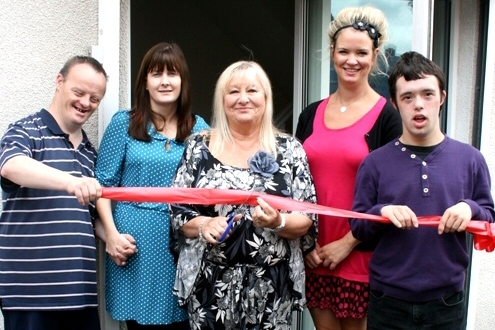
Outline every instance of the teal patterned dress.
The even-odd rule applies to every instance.
[[[302,310],[305,303],[305,279],[303,254],[315,246],[317,225],[315,214],[305,214],[313,220],[313,225],[305,236],[292,240],[281,237],[272,230],[255,227],[252,223],[251,210],[245,211],[242,219],[234,225],[230,235],[225,241],[214,246],[197,238],[191,239],[183,236],[180,229],[187,221],[200,215],[211,216],[226,216],[238,207],[233,205],[195,205],[171,204],[172,248],[178,255],[178,261],[175,291],[179,298],[179,303],[188,306],[191,329],[291,329],[292,311]],[[316,203],[315,191],[304,150],[297,140],[285,135],[277,135],[278,151],[278,171],[269,175],[261,175],[250,168],[239,168],[224,164],[210,154],[207,144],[208,137],[197,133],[188,143],[172,186],[217,189],[253,190],[306,202]]]

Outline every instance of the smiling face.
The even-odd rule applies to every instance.
[[[368,31],[361,31],[350,27],[341,30],[337,35],[336,42],[332,47],[331,54],[337,76],[339,80],[339,84],[354,84],[366,82],[376,59],[378,53],[378,49],[373,50],[373,41],[369,36]]]
[[[252,128],[256,125],[260,126],[262,121],[266,106],[266,96],[264,90],[257,77],[256,73],[253,69],[249,69],[239,74],[235,75],[226,86],[224,93],[224,107],[229,125],[251,125]]]
[[[403,127],[403,133],[400,139],[402,143],[410,145],[423,146],[432,146],[438,144],[443,140],[444,136],[440,128],[440,121],[439,119],[440,109],[445,100],[446,95],[445,91],[441,91],[436,77],[432,75],[425,75],[425,78],[407,81],[402,75],[396,82],[396,101],[392,103],[398,109],[402,119]]]
[[[178,99],[181,92],[181,77],[179,73],[174,70],[168,70],[164,67],[163,71],[153,70],[147,74],[146,89],[149,91],[151,108],[156,111],[160,107],[173,105],[177,105]]]
[[[106,87],[106,78],[104,74],[93,69],[88,63],[77,64],[70,68],[64,80],[63,74],[58,74],[56,80],[56,92],[53,104],[50,108],[54,116],[61,127],[68,134],[80,129],[83,125],[97,109],[105,93]]]

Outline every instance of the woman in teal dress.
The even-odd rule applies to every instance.
[[[188,68],[182,51],[176,44],[160,43],[151,48],[144,57],[136,80],[134,105],[130,111],[117,111],[106,129],[100,146],[95,175],[103,187],[166,187],[170,185],[179,161],[184,151],[184,140],[191,134],[209,128],[201,117],[192,115],[190,103],[190,80]],[[97,203],[97,208],[106,232],[106,308],[114,320],[126,321],[128,329],[146,329],[150,324],[155,329],[187,329],[187,312],[178,306],[177,299],[172,293],[176,269],[169,247],[170,216],[167,204],[153,203],[118,202],[112,212],[110,200],[101,199]]]

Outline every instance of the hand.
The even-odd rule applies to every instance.
[[[323,266],[327,267],[331,270],[335,269],[339,263],[343,260],[352,252],[354,245],[349,242],[346,235],[342,238],[338,240],[332,242],[316,250],[319,257],[323,262]]]
[[[281,224],[282,220],[277,209],[272,208],[269,204],[265,202],[262,198],[258,197],[257,199],[258,205],[254,209],[252,214],[252,218],[253,222],[256,227],[265,228],[269,228],[273,229]]]
[[[306,255],[305,259],[305,263],[308,268],[315,268],[321,265],[322,261],[318,255],[317,250],[321,247],[317,244],[316,243],[316,248]]]
[[[228,225],[227,221],[229,217],[224,217],[218,216],[220,217],[211,218],[206,220],[201,230],[203,236],[206,241],[212,244],[219,244],[218,240],[222,236]],[[236,214],[233,219],[233,222],[238,221],[242,218],[242,214]],[[231,235],[228,233],[225,240]]]
[[[415,214],[408,206],[398,205],[386,205],[381,210],[381,215],[389,219],[396,227],[404,229],[418,228],[418,220]]]
[[[114,262],[118,266],[122,267],[126,265],[128,260],[133,254],[137,253],[136,242],[134,238],[129,234],[123,234],[117,233],[112,235],[107,236],[106,251],[109,256]]]
[[[465,230],[467,226],[471,220],[472,216],[472,212],[470,206],[464,202],[460,202],[447,209],[442,216],[438,228],[438,234],[447,233],[460,232]]]
[[[69,194],[77,197],[78,201],[81,205],[87,205],[91,202],[101,197],[102,193],[102,189],[100,185],[96,179],[88,177],[75,177],[68,182],[67,191]]]

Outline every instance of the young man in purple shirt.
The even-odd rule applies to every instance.
[[[481,153],[472,146],[453,140],[442,133],[439,119],[440,111],[446,97],[444,73],[436,64],[416,52],[408,52],[401,56],[389,78],[391,101],[401,115],[404,133],[397,139],[371,153],[361,164],[357,177],[353,210],[383,216],[391,220],[390,224],[374,223],[370,221],[355,219],[350,220],[353,236],[361,242],[374,238],[379,240],[370,263],[370,296],[368,316],[368,329],[405,329],[428,328],[453,330],[465,328],[465,296],[464,292],[465,274],[469,261],[465,230],[470,221],[481,220],[493,222],[494,210],[488,167]],[[438,228],[418,225],[418,216],[442,215]]]

